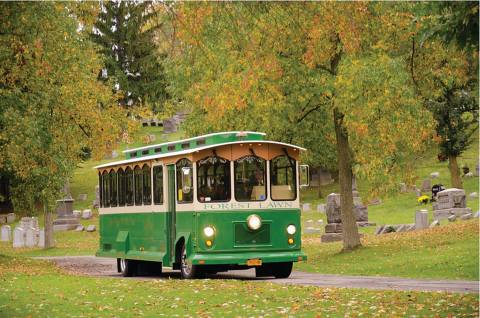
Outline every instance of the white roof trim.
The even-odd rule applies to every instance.
[[[212,133],[200,136],[174,141],[157,144],[146,146],[135,148],[129,149],[122,151],[124,153],[141,150],[157,147],[162,146],[179,143],[185,142],[197,139],[209,137],[217,135],[228,134],[239,134],[237,133],[258,134],[264,136],[267,134],[261,132],[245,131],[227,131],[229,132],[224,132]]]
[[[129,159],[121,161],[111,162],[93,167],[97,169],[127,164],[144,161],[163,158],[192,153],[203,150],[227,145],[244,144],[252,144],[256,143],[269,144],[274,144],[287,146],[292,148],[296,148],[302,151],[306,151],[305,148],[290,144],[281,142],[260,140],[256,141],[238,141],[221,144],[209,145],[201,147],[179,151],[153,155],[136,158]]]

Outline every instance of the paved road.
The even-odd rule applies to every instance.
[[[252,269],[242,271],[238,270],[209,276],[210,279],[233,279],[259,281],[266,281],[276,283],[287,284],[308,285],[322,287],[355,288],[361,288],[381,290],[397,290],[438,291],[469,293],[479,293],[479,282],[475,281],[439,280],[415,279],[387,277],[359,276],[350,276],[310,273],[294,271],[288,279],[255,278],[255,271]],[[121,277],[116,268],[116,259],[98,258],[94,256],[61,256],[59,257],[46,257],[41,259],[47,259],[53,261],[59,266],[70,272],[92,276],[115,277]],[[162,274],[154,276],[141,276],[142,279],[154,278],[155,279],[176,278],[180,277],[179,272],[166,269]]]

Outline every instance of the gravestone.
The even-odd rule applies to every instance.
[[[473,214],[471,213],[466,213],[468,214],[461,215],[459,219],[462,220],[468,220],[473,218]]]
[[[471,172],[469,172],[465,174],[464,177],[470,178],[475,176],[474,175],[472,172]]]
[[[425,192],[427,191],[431,191],[432,186],[431,185],[431,180],[429,179],[424,179],[422,183],[421,190]]]
[[[43,248],[45,247],[45,231],[46,230],[43,229],[39,230],[38,235],[38,247]]]
[[[76,232],[80,232],[84,230],[84,226],[83,225],[79,225],[75,230]]]
[[[70,198],[66,198],[61,200],[57,200],[57,210],[56,208],[57,215],[57,219],[53,223],[54,231],[59,231],[72,230],[76,228],[79,224],[79,219],[73,215],[73,204],[74,200]]]
[[[473,192],[469,194],[469,197],[472,198],[478,198],[478,193],[477,192]]]
[[[415,229],[423,229],[428,228],[429,225],[428,220],[428,211],[426,210],[419,210],[421,211],[416,211],[415,218]]]
[[[0,241],[7,242],[9,242],[11,239],[11,227],[8,225],[3,225],[0,230],[1,231],[0,236]]]
[[[78,199],[80,201],[86,201],[87,199],[87,194],[79,194]]]
[[[5,214],[0,214],[0,224],[7,224],[7,215]]]
[[[447,218],[449,222],[452,222],[456,221],[456,217],[457,219],[456,215],[452,215]]]
[[[177,127],[176,123],[174,119],[170,118],[171,119],[164,119],[163,122],[163,132],[166,134],[173,133],[177,131]]]
[[[79,210],[74,210],[72,213],[73,216],[77,218],[80,218],[81,216],[81,211]]]
[[[318,204],[317,207],[317,211],[321,213],[325,213],[326,211],[326,205],[324,204]]]
[[[88,225],[86,229],[87,232],[94,232],[96,230],[96,226],[94,225]]]
[[[438,220],[434,220],[430,225],[429,228],[433,228],[440,225],[440,222]]]
[[[25,234],[25,246],[31,248],[36,246],[37,244],[37,233],[35,229],[31,227],[31,228],[26,229]]]
[[[86,209],[82,211],[82,219],[90,219],[92,216],[92,211],[90,209]]]
[[[18,248],[25,247],[25,233],[24,229],[20,227],[16,227],[14,230],[13,235],[13,248]]]
[[[341,208],[340,194],[332,193],[327,196],[327,208],[326,206],[327,223],[325,226],[325,234],[322,235],[321,240],[323,242],[332,242],[342,240]],[[368,211],[367,207],[363,204],[359,195],[358,191],[352,191],[353,197],[353,208],[355,217],[358,224],[363,224],[368,223],[368,225],[372,225],[368,221]]]
[[[430,178],[434,179],[439,178],[440,174],[439,172],[433,172],[430,174]]]
[[[16,217],[15,213],[11,213],[7,214],[7,221],[6,219],[7,224],[10,224],[14,222],[16,218]]]
[[[439,220],[446,219],[451,215],[455,215],[459,217],[465,214],[472,213],[471,209],[466,207],[466,198],[465,191],[462,189],[450,188],[437,193],[437,197],[436,202],[432,203],[433,211],[433,215],[435,220]]]

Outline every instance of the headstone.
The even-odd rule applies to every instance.
[[[458,219],[463,220],[468,220],[473,218],[473,217],[472,213],[467,213],[469,214],[465,214],[459,217],[461,218]]]
[[[473,192],[469,194],[469,197],[472,198],[478,198],[478,193],[477,192]]]
[[[310,211],[311,209],[311,204],[309,203],[304,203],[303,206],[302,210],[305,211]]]
[[[87,199],[87,194],[79,194],[78,199],[80,201],[86,201]]]
[[[85,231],[84,230],[84,226],[82,225],[78,225],[76,229],[74,230],[77,232]]]
[[[0,214],[0,224],[7,224],[7,215],[5,214]]]
[[[30,225],[33,229],[37,229],[39,228],[38,217],[31,217]]]
[[[317,211],[321,213],[325,213],[326,211],[326,205],[324,204],[318,204],[317,207]]]
[[[114,159],[118,158],[119,155],[117,151],[115,150],[113,150],[111,154],[111,158]]]
[[[407,191],[407,185],[405,183],[401,183],[399,184],[400,188],[400,192],[402,193],[406,193]]]
[[[320,224],[318,225],[323,225],[323,221],[324,220],[320,219],[316,222]]]
[[[451,215],[447,218],[449,222],[453,222],[456,221],[456,217],[457,219],[456,215]]]
[[[422,183],[421,190],[425,192],[428,191],[430,191],[432,187],[431,184],[431,180],[429,179],[424,179]]]
[[[7,242],[9,242],[11,239],[11,227],[8,225],[3,225],[0,229],[1,233],[0,234],[0,241]]]
[[[433,215],[435,220],[447,219],[450,215],[455,215],[459,217],[465,214],[472,213],[471,209],[466,207],[466,198],[465,191],[462,189],[451,188],[437,193],[437,197],[436,202],[433,203]]]
[[[342,223],[330,223],[325,226],[325,232],[328,233],[341,233],[343,229],[342,227]]]
[[[82,213],[81,212],[80,210],[74,210],[72,213],[74,217],[79,218],[80,218]]]
[[[96,230],[96,226],[94,225],[88,225],[86,229],[87,232],[94,232]]]
[[[340,199],[340,194],[332,193],[327,196],[327,206],[326,210],[327,218],[327,223],[340,223],[341,221]]]
[[[433,172],[430,174],[430,178],[434,179],[439,178],[440,174],[439,172]]]
[[[82,211],[82,219],[90,219],[92,216],[92,211],[90,209],[86,209]]]
[[[176,123],[174,119],[170,118],[171,119],[164,119],[163,122],[163,132],[166,134],[173,133],[177,131],[177,127]]]
[[[464,177],[470,178],[475,176],[474,175],[472,172],[471,172],[469,172],[465,174]]]
[[[24,229],[20,227],[16,227],[14,230],[13,235],[13,248],[18,248],[25,247],[25,233]]]
[[[39,233],[38,240],[38,247],[43,248],[45,247],[45,231],[46,230],[43,229],[39,230],[38,235]]]
[[[321,236],[321,242],[324,243],[328,243],[333,242],[340,241],[344,238],[343,237],[342,233],[329,233]]]
[[[429,228],[433,228],[440,225],[440,224],[439,220],[435,220],[430,224]]]
[[[415,220],[415,229],[424,229],[428,227],[428,211],[426,210],[419,210],[421,211],[416,211]]]
[[[37,241],[36,232],[34,228],[27,228],[25,232],[25,246],[31,248],[36,246],[37,245]]]
[[[9,213],[8,215],[7,213],[7,218],[6,220],[7,224],[10,224],[14,222],[16,218],[16,217],[15,213]]]
[[[57,219],[53,223],[54,227],[53,228],[55,232],[60,231],[72,230],[76,228],[79,224],[79,219],[73,215],[73,204],[74,200],[70,198],[65,198],[67,199],[57,200]]]

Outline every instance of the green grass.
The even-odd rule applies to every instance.
[[[459,294],[431,292],[370,291],[359,289],[337,289],[297,286],[233,280],[201,280],[155,279],[145,280],[85,277],[66,274],[48,262],[17,257],[0,256],[0,317],[136,317],[140,316],[155,317],[161,316],[168,317],[276,317],[280,316],[311,317],[342,317],[346,316],[389,317],[419,316],[458,317],[478,317],[478,310],[477,294]]]
[[[309,236],[303,240],[303,248],[308,257],[308,261],[304,263],[297,263],[294,269],[322,273],[357,275],[388,276],[400,277],[446,279],[479,280],[479,248],[478,219],[468,221],[461,222],[420,231],[387,234],[379,236],[369,235],[365,236],[362,242],[364,246],[351,252],[340,252],[342,248],[342,243],[320,244],[318,237]]]

